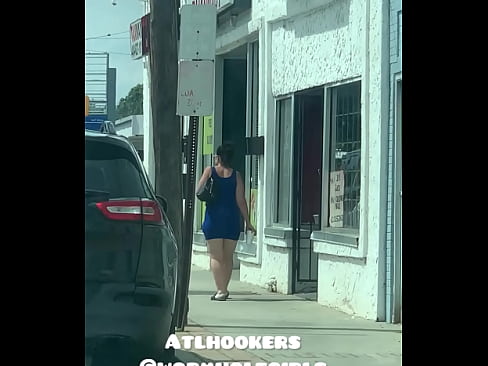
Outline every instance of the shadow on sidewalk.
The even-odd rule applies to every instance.
[[[206,295],[210,296],[215,294],[216,291],[198,290],[189,290],[189,295]],[[232,292],[233,295],[260,295],[256,292],[248,291],[235,291],[237,292]]]
[[[375,332],[398,333],[402,333],[402,330],[398,329],[390,329],[370,328],[372,329],[364,328],[352,328],[326,327],[310,327],[288,326],[258,326],[236,325],[221,325],[203,324],[193,325],[205,328],[238,328],[261,329],[282,329],[305,330],[318,330],[341,331],[354,331]]]
[[[287,301],[298,301],[302,302],[307,301],[314,301],[312,300],[303,299],[297,298],[281,298],[279,299],[261,298],[252,299],[248,298],[241,298],[243,299],[230,297],[226,300],[228,301],[239,302],[243,301],[256,302],[268,302]]]
[[[254,302],[258,301],[265,302],[288,301],[316,301],[312,298],[304,298],[294,297],[290,296],[289,298],[268,298],[270,297],[264,298],[235,298],[231,295],[244,295],[267,296],[277,296],[275,295],[260,294],[255,292],[236,292],[232,292],[232,293],[227,300],[228,301],[240,302],[245,301]],[[194,291],[190,290],[188,295],[199,295],[210,296],[216,293],[213,291],[198,291],[200,290]],[[281,296],[286,296],[285,294]]]

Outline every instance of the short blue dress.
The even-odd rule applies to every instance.
[[[215,201],[211,203],[206,203],[206,209],[204,221],[202,225],[202,229],[206,240],[217,239],[223,239],[238,240],[240,235],[240,211],[237,204],[236,197],[237,176],[234,169],[231,176],[226,178],[220,177],[217,173],[214,167],[212,167],[212,174],[217,190],[217,196]]]

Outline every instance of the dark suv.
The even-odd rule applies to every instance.
[[[177,264],[177,244],[170,224],[165,213],[165,199],[156,196],[150,185],[138,154],[132,144],[124,137],[85,130],[85,342],[87,355],[99,354],[103,350],[110,353],[131,349],[141,351],[142,356],[161,355],[168,336],[172,330],[172,321],[175,303]]]

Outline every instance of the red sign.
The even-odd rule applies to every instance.
[[[150,15],[148,14],[130,24],[131,55],[133,59],[139,59],[149,53],[150,45]]]
[[[150,48],[150,14],[146,14],[141,18],[142,34],[142,55],[144,56],[149,54]]]

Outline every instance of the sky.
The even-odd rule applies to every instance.
[[[131,88],[142,82],[143,69],[142,60],[133,60],[130,55],[129,27],[131,23],[144,15],[144,2],[141,0],[116,0],[117,5],[112,5],[112,0],[85,0],[85,38],[103,36],[109,33],[112,34],[126,32],[101,39],[85,40],[85,51],[100,51],[109,53],[109,66],[117,69],[116,74],[116,104],[118,104],[121,98],[126,97]]]

